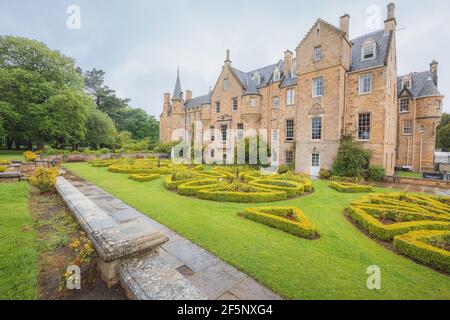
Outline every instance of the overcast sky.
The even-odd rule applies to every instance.
[[[43,41],[50,47],[76,59],[77,65],[84,70],[95,68],[106,71],[106,84],[117,91],[118,96],[132,98],[132,107],[140,107],[158,117],[162,110],[163,92],[173,92],[177,66],[180,66],[183,90],[192,89],[194,96],[206,94],[210,86],[214,85],[223,64],[226,49],[230,48],[233,66],[246,72],[279,61],[286,49],[294,49],[319,16],[338,27],[340,15],[347,13],[351,15],[350,34],[352,38],[369,32],[385,19],[387,1],[359,1],[245,0],[210,1],[202,0],[157,1],[143,0],[0,0],[0,34],[23,36]],[[450,34],[448,26],[450,19],[450,2],[446,0],[415,1],[397,0],[398,40],[398,74],[428,70],[430,62],[435,58],[439,63],[439,89],[444,94],[450,94]],[[66,13],[69,5],[77,5],[80,9],[80,29],[72,18],[77,16]],[[446,112],[450,112],[450,103],[445,103]],[[377,6],[381,12],[381,19],[377,19]]]

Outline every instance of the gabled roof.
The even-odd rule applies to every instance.
[[[318,18],[314,24],[299,43],[298,47],[302,45],[303,43],[308,37],[312,32],[316,30],[318,24],[325,25],[323,26],[329,27],[327,28],[340,36],[345,36],[345,32],[344,32],[330,23],[320,18]]]
[[[359,37],[351,40],[352,46],[352,60],[351,71],[357,71],[361,70],[368,69],[385,65],[391,42],[391,33],[385,33],[384,29],[382,30],[376,31]],[[362,50],[365,42],[370,39],[374,40],[377,43],[376,56],[374,59],[362,61]]]
[[[436,85],[434,84],[433,80],[429,71],[425,71],[423,72],[416,72],[405,75],[398,77],[397,83],[399,95],[402,93],[404,88],[402,86],[403,79],[407,77],[411,79],[411,87],[409,90],[413,98],[417,98],[429,96],[442,96],[438,89]]]

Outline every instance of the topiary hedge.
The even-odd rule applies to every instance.
[[[202,180],[196,180],[185,182],[179,185],[178,188],[178,193],[181,195],[192,196],[196,196],[199,190],[208,190],[218,186],[219,182],[217,180],[211,179],[204,179]]]
[[[178,190],[178,186],[184,183],[192,181],[196,181],[196,179],[192,179],[180,180],[176,181],[175,179],[174,181],[172,176],[166,176],[164,180],[164,187],[169,190],[172,191],[176,191]]]
[[[316,237],[318,234],[316,229],[313,224],[309,221],[301,210],[295,207],[264,207],[260,208],[247,208],[241,216],[254,221],[284,231],[299,237],[310,239]]]
[[[141,174],[133,174],[129,176],[130,179],[139,182],[148,182],[156,180],[160,178],[161,176],[158,174],[151,174],[147,175]]]
[[[109,166],[108,170],[113,173],[134,174],[170,174],[171,172],[170,168],[162,167],[161,168],[155,167],[151,167],[147,166],[147,167],[131,165],[112,165],[110,166]]]
[[[437,269],[450,272],[450,251],[436,244],[436,242],[443,244],[447,249],[450,244],[450,231],[432,231],[427,230],[423,231],[419,231],[411,232],[407,234],[394,237],[394,247],[400,252],[414,259]]]
[[[259,189],[255,192],[242,192],[232,191],[210,190],[202,190],[198,191],[197,195],[200,199],[207,200],[223,202],[248,203],[259,203],[281,201],[287,200],[287,193],[283,191],[278,191],[263,189]]]
[[[350,183],[338,182],[332,182],[329,186],[337,191],[343,193],[359,193],[372,192],[372,188],[369,186],[364,186]]]
[[[7,169],[5,166],[0,166],[0,173],[5,172]]]
[[[304,187],[301,183],[294,181],[289,181],[272,179],[259,179],[248,182],[250,183],[248,184],[258,187],[271,190],[282,191],[286,192],[288,197],[296,197],[304,193]]]

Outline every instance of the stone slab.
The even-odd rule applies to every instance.
[[[160,255],[151,254],[144,258],[131,259],[125,262],[120,266],[119,271],[120,279],[122,286],[127,292],[130,298],[138,300],[205,300],[208,298],[200,292],[196,287],[172,267],[172,264],[167,261]]]
[[[230,288],[230,293],[237,297],[241,300],[255,300],[255,299],[264,301],[277,300],[281,300],[281,298],[265,287],[261,285],[252,279],[247,278],[231,289]]]
[[[142,215],[139,219],[128,220],[126,223],[121,223],[108,214],[89,199],[63,177],[58,177],[56,188],[61,197],[72,212],[92,242],[97,252],[105,262],[109,262],[121,258],[133,256],[153,249],[168,241],[168,237],[154,228],[150,222],[150,219]]]

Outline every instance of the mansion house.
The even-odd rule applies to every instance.
[[[395,4],[391,3],[388,7],[384,28],[353,39],[349,38],[350,15],[341,16],[339,28],[319,18],[293,52],[287,49],[281,61],[249,72],[241,71],[233,66],[229,49],[220,75],[208,94],[195,97],[189,89],[183,93],[179,75],[172,96],[169,92],[164,95],[163,111],[160,120],[160,137],[162,144],[180,139],[172,134],[179,129],[193,130],[193,123],[201,123],[204,143],[218,142],[209,155],[224,160],[230,147],[227,141],[231,139],[243,139],[247,133],[265,129],[264,139],[272,146],[272,160],[278,164],[294,165],[297,172],[318,175],[321,168],[330,169],[334,162],[342,136],[351,136],[372,151],[373,155],[370,165],[384,166],[388,175],[392,175],[396,167],[403,167],[418,171],[434,170],[434,161],[436,130],[442,116],[443,95],[438,91],[438,62],[432,61],[429,70],[398,76],[397,65]],[[236,135],[227,134],[231,129],[235,131]]]

